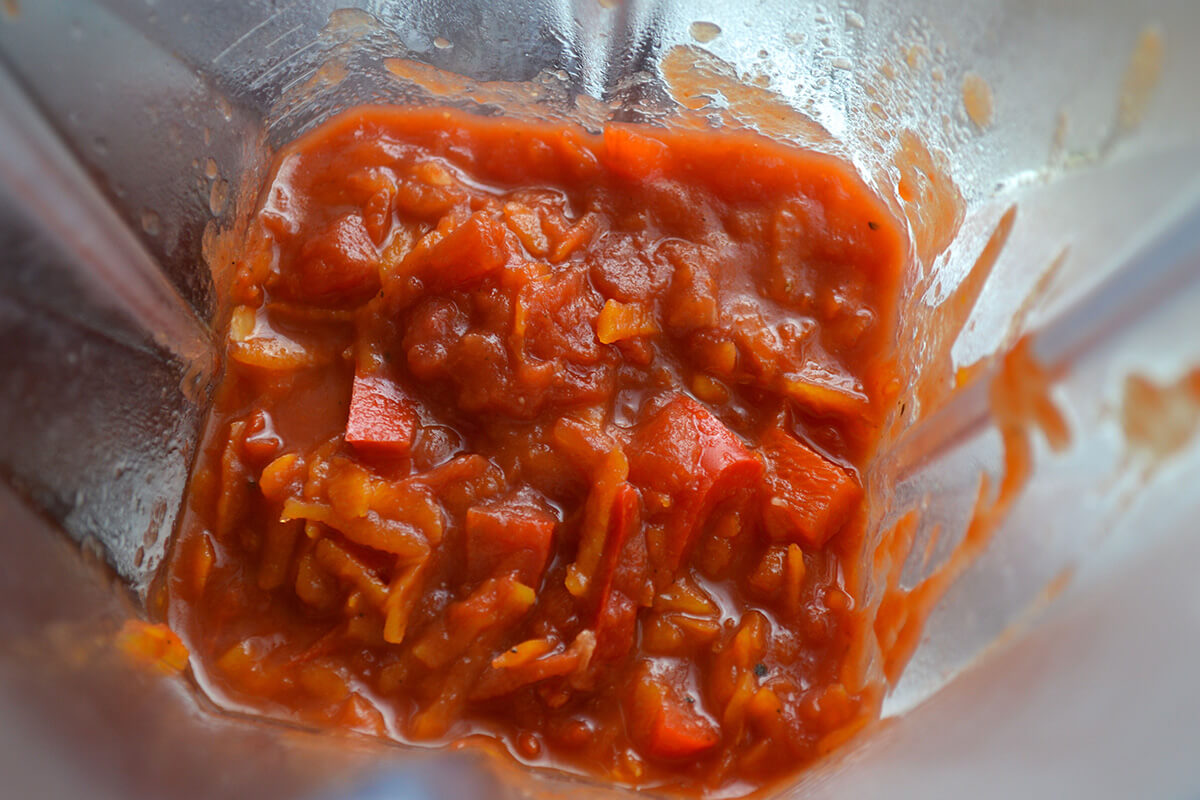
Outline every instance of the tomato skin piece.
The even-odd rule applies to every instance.
[[[604,552],[597,570],[595,588],[598,599],[596,630],[596,658],[603,661],[618,661],[624,658],[632,648],[636,634],[637,601],[644,592],[648,576],[648,566],[645,538],[640,519],[640,500],[637,490],[626,482],[618,490],[614,498]]]
[[[669,495],[676,504],[666,530],[666,567],[673,572],[679,568],[705,518],[717,503],[739,490],[755,487],[763,472],[762,462],[742,441],[706,408],[691,398],[680,396],[667,404],[642,426],[636,434],[630,473],[631,480],[640,486]]]
[[[841,529],[862,498],[862,489],[853,476],[784,430],[774,428],[762,438],[762,450],[769,465],[764,483],[763,518],[768,534],[776,541],[794,542],[811,551],[820,549]]]
[[[346,308],[359,306],[380,291],[379,254],[360,214],[350,213],[335,220],[301,246],[293,271],[283,275],[276,289],[282,297],[323,307]]]
[[[418,421],[414,408],[400,387],[386,376],[374,374],[356,374],[353,382],[349,412],[345,435],[345,441],[364,453],[397,457],[407,455],[410,451]]]
[[[520,582],[536,588],[539,584],[550,555],[554,535],[559,520],[550,510],[531,503],[522,503],[518,501],[471,507],[465,516],[466,562],[468,580],[477,581],[487,577],[515,571]]]

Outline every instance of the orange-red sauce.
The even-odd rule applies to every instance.
[[[877,715],[879,691],[846,679],[872,627],[858,587],[846,583],[863,551],[862,476],[896,393],[895,322],[905,242],[897,224],[844,163],[752,135],[613,125],[597,136],[572,127],[432,110],[361,108],[343,114],[281,151],[228,287],[228,356],[167,580],[169,622],[191,649],[193,669],[221,700],[276,716],[412,741],[451,741],[477,733],[497,738],[519,759],[644,784],[696,791],[753,788],[800,769]]]

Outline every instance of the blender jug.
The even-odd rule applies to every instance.
[[[431,103],[600,125],[609,119],[668,124],[682,112],[844,156],[910,225],[914,258],[901,333],[918,371],[928,368],[936,334],[921,321],[967,288],[974,303],[951,337],[953,365],[981,370],[945,403],[918,405],[877,466],[890,487],[875,524],[883,531],[909,509],[921,510],[901,582],[913,586],[943,563],[968,528],[980,474],[1002,472],[1004,445],[987,400],[1003,352],[1027,333],[1072,435],[1061,452],[1033,437],[1033,474],[980,553],[954,577],[884,708],[885,722],[774,796],[952,796],[1184,794],[1200,786],[1191,755],[1200,739],[1200,691],[1189,680],[1200,625],[1187,569],[1200,547],[1189,534],[1200,502],[1198,417],[1184,377],[1200,356],[1200,178],[1199,7],[1182,0],[1149,3],[860,1],[836,4],[673,2],[186,2],[182,0],[9,0],[0,16],[0,217],[6,245],[0,279],[0,472],[7,560],[0,567],[0,705],[7,742],[1,757],[19,795],[336,797],[357,791],[433,797],[572,793],[617,797],[621,790],[505,764],[306,732],[228,715],[182,683],[128,667],[109,645],[121,622],[152,601],[152,578],[166,555],[219,362],[214,282],[230,237],[250,210],[271,151],[344,108],[366,102]]]

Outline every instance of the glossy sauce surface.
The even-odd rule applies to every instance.
[[[167,580],[169,622],[191,649],[196,675],[224,702],[285,718],[412,741],[452,741],[477,733],[497,738],[517,758],[630,783],[699,792],[748,790],[795,771],[848,738],[877,714],[879,691],[861,681],[861,643],[873,621],[845,577],[860,557],[865,516],[860,479],[899,387],[893,353],[904,243],[896,223],[844,163],[745,133],[685,132],[614,124],[598,136],[570,127],[441,111],[375,107],[349,110],[282,151],[228,286],[227,360]]]

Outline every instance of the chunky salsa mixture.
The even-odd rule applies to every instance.
[[[879,693],[861,681],[860,640],[871,627],[857,581],[865,518],[861,475],[899,390],[894,358],[896,305],[905,247],[896,222],[844,163],[749,134],[612,124],[598,136],[570,126],[442,111],[373,107],[348,111],[282,151],[229,282],[227,360],[167,581],[169,622],[189,646],[198,678],[225,703],[295,720],[425,743],[491,736],[518,758],[629,783],[698,791],[757,787],[822,755],[877,715]]]

